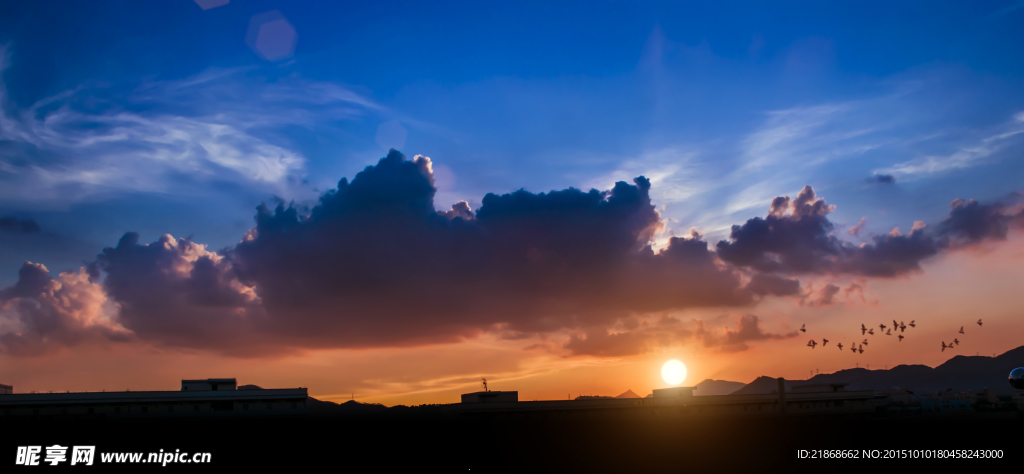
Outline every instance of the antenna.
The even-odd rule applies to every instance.
[[[489,392],[489,390],[487,386],[487,383],[486,378],[481,378],[482,384],[485,392]]]

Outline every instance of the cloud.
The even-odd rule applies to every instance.
[[[752,293],[758,295],[764,295],[787,296],[798,294],[800,290],[800,284],[798,280],[786,278],[770,274],[756,273],[751,279],[750,283],[747,284],[746,289]]]
[[[635,331],[612,334],[602,328],[586,332],[585,337],[571,335],[569,341],[563,346],[573,355],[587,355],[611,357],[634,355],[646,352],[648,348],[648,337]]]
[[[818,289],[812,290],[801,299],[801,305],[814,306],[827,306],[834,303],[834,297],[841,291],[840,287],[830,283],[828,283]]]
[[[890,174],[875,174],[871,180],[877,183],[886,184],[891,184],[895,183],[895,177]]]
[[[631,184],[619,182],[609,191],[569,189],[536,194],[522,190],[503,195],[487,194],[475,214],[459,203],[446,213],[435,212],[431,159],[419,155],[410,160],[393,150],[385,158],[323,196],[307,217],[287,207],[260,208],[254,238],[238,244],[231,259],[241,280],[256,288],[272,322],[289,323],[273,329],[280,334],[296,333],[325,345],[359,346],[423,344],[458,340],[499,325],[508,331],[543,332],[607,322],[630,313],[678,308],[749,304],[752,300],[734,273],[718,267],[704,240],[673,238],[666,249],[656,254],[648,245],[662,222],[649,197],[650,182],[641,176]]]
[[[693,335],[702,341],[704,347],[715,348],[723,352],[741,352],[749,349],[748,342],[763,340],[781,340],[796,337],[800,332],[794,331],[784,334],[767,333],[761,326],[757,315],[745,315],[738,318],[736,331],[725,328],[724,332],[720,332],[707,328],[702,320],[697,320],[697,329]]]
[[[153,345],[215,351],[238,356],[254,356],[321,348],[397,347],[455,342],[489,332],[516,338],[578,331],[564,347],[572,354],[622,354],[693,337],[726,351],[744,350],[748,341],[791,337],[763,332],[754,316],[740,318],[737,331],[714,332],[704,327],[675,327],[673,318],[660,318],[657,327],[637,321],[637,316],[697,308],[748,307],[765,297],[801,295],[800,282],[790,275],[844,274],[889,277],[919,269],[918,262],[943,250],[1005,236],[1006,227],[1020,220],[1008,204],[955,203],[949,219],[929,228],[918,222],[907,236],[893,231],[859,247],[836,239],[827,216],[833,209],[807,185],[794,200],[784,195],[773,199],[768,215],[733,227],[729,241],[720,241],[714,253],[698,233],[672,238],[657,252],[651,243],[664,224],[650,197],[651,182],[642,176],[603,191],[573,189],[486,195],[475,212],[463,201],[442,212],[436,211],[432,160],[419,154],[411,159],[392,149],[387,156],[322,195],[315,206],[258,206],[254,226],[237,245],[214,251],[199,243],[166,235],[151,243],[140,243],[138,234],[126,233],[115,247],[105,249],[87,269],[51,280],[43,268],[26,267],[17,285],[3,291],[8,323],[0,332],[0,342],[9,352],[30,353],[28,339],[40,347],[79,343],[72,333],[91,334],[85,339],[110,340],[127,335]],[[103,317],[75,315],[62,324],[66,332],[43,332],[47,315],[18,302],[56,284],[90,290],[53,296],[54,302],[88,296],[117,306]],[[832,284],[814,295],[814,305],[831,304],[840,288]],[[844,291],[863,297],[863,282]],[[607,331],[618,323],[623,331]]]
[[[850,227],[848,230],[849,233],[856,236],[859,236],[859,234],[863,229],[863,227],[866,222],[866,217],[862,217],[856,225]]]
[[[950,215],[938,225],[934,235],[927,232],[922,221],[915,222],[910,234],[902,234],[896,229],[888,234],[872,237],[872,243],[856,246],[832,235],[835,225],[826,217],[835,207],[818,198],[810,186],[805,186],[795,200],[782,196],[773,199],[768,216],[750,219],[744,225],[733,225],[729,240],[722,240],[716,245],[719,258],[734,265],[768,273],[811,274],[843,274],[878,277],[892,277],[920,270],[920,262],[952,247],[973,244],[985,239],[1004,239],[1009,225],[1022,220],[1022,213],[1006,215],[1007,206],[1003,204],[982,205],[975,202],[954,202]],[[861,223],[853,228],[859,230]]]
[[[956,199],[951,204],[950,216],[939,225],[940,232],[952,239],[959,245],[971,244],[987,239],[1006,240],[1008,231],[1011,225],[1021,225],[1024,221],[1024,210],[1014,212],[1011,206],[1000,202],[988,204],[982,204],[972,199],[967,201],[960,199]]]
[[[74,272],[63,272],[55,279],[51,279],[45,266],[27,261],[19,271],[19,279],[15,285],[0,291],[0,352],[13,355],[39,355],[51,353],[62,348],[89,342],[106,342],[127,341],[132,335],[115,321],[117,307],[101,286],[91,281],[85,269]]]
[[[475,214],[464,202],[441,214],[435,210],[431,159],[419,155],[409,160],[393,149],[386,157],[324,194],[307,215],[280,202],[273,210],[262,204],[258,209],[255,228],[236,246],[215,252],[198,243],[166,235],[151,244],[140,243],[137,234],[126,233],[116,247],[103,249],[90,274],[121,307],[116,321],[141,340],[160,345],[206,349],[244,356],[319,347],[360,347],[405,346],[451,342],[500,328],[508,332],[539,333],[605,324],[632,313],[697,307],[750,305],[754,300],[736,272],[720,266],[699,235],[671,239],[665,249],[655,253],[649,243],[662,224],[649,196],[650,182],[641,176],[631,184],[620,182],[607,191],[569,189],[536,194],[522,190],[503,195],[487,194]]]
[[[172,346],[229,351],[241,355],[279,350],[266,347],[266,336],[260,333],[260,324],[265,322],[265,313],[253,288],[241,283],[234,275],[232,264],[222,255],[207,250],[203,245],[165,235],[152,244],[140,244],[136,233],[128,233],[123,236],[116,247],[104,249],[95,266],[104,275],[103,288],[120,304],[119,323],[142,339],[154,343]]]
[[[7,232],[30,233],[39,232],[41,229],[37,222],[31,219],[23,219],[12,216],[8,216],[6,217],[0,217],[0,231]]]
[[[307,158],[292,149],[278,131],[293,125],[314,128],[382,109],[371,101],[339,86],[291,78],[268,84],[257,84],[254,78],[239,77],[249,70],[240,68],[227,70],[212,69],[186,79],[142,84],[132,89],[113,91],[104,87],[83,85],[21,108],[8,98],[6,85],[0,80],[0,201],[42,204],[61,204],[127,193],[191,192],[183,183],[227,182],[284,196],[296,194],[295,183],[301,182]],[[0,76],[8,69],[12,47],[0,46]]]
[[[931,174],[972,167],[980,164],[1019,141],[1024,131],[1024,122],[1021,118],[1022,114],[1018,112],[1013,119],[1002,125],[990,135],[983,137],[948,154],[942,155],[930,155],[899,163],[888,168],[874,171],[877,175],[902,176]]]

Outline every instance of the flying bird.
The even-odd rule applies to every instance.
[[[962,325],[959,331],[960,334],[964,334],[964,330]]]
[[[817,344],[814,340],[810,340],[807,345],[807,346],[812,347],[813,350],[815,348]]]
[[[902,342],[902,339],[905,337],[901,334],[899,335],[898,336],[899,342]]]
[[[890,329],[886,331],[886,335],[891,335],[891,329]]]
[[[855,354],[857,350],[857,347],[855,346],[851,346],[851,352],[852,350]]]
[[[868,345],[868,341],[869,340],[865,339],[862,344],[864,345]]]
[[[914,328],[916,327],[915,320],[912,320],[909,325],[910,327]]]
[[[982,326],[982,319],[979,319],[977,322],[978,325],[981,326]]]
[[[942,349],[943,353],[944,351],[947,347],[945,343],[944,342],[943,340],[942,345]]]
[[[798,329],[802,332],[806,332],[805,325],[806,324],[802,325],[800,329]]]
[[[868,334],[873,335],[874,335],[873,328],[869,330],[868,329]]]
[[[864,351],[863,347],[860,347],[859,349],[859,353],[863,353]]]
[[[900,331],[903,332],[905,331],[906,327],[906,325],[902,322],[901,321],[900,327]]]
[[[829,342],[828,340],[823,338],[823,342],[822,343],[823,347]]]
[[[864,324],[861,325],[862,334],[863,336],[867,329]]]
[[[954,342],[957,346],[959,343],[958,339],[955,338],[954,341]]]
[[[838,343],[838,347],[840,351],[841,349],[842,351],[843,345],[842,343]]]
[[[893,324],[892,327],[894,328],[898,327],[898,325],[896,321],[897,320],[893,320]]]
[[[886,326],[884,324],[880,324],[880,326],[879,324],[880,330],[885,330]]]

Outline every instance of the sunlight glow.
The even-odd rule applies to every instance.
[[[662,370],[662,376],[664,381],[672,385],[678,385],[684,381],[687,374],[687,370],[684,364],[677,360],[670,360],[663,365]]]

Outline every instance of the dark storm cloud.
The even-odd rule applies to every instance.
[[[1005,240],[1010,226],[1024,224],[1024,211],[1012,212],[1007,204],[1002,203],[982,204],[972,199],[968,201],[961,199],[956,199],[951,204],[950,216],[939,225],[941,235],[948,237],[956,244],[971,244],[987,239]]]
[[[0,231],[9,232],[15,232],[28,233],[39,232],[41,229],[37,222],[31,219],[23,219],[12,216],[5,217],[0,217]]]
[[[773,200],[768,216],[750,219],[744,225],[733,225],[729,241],[723,240],[717,244],[717,255],[730,264],[769,273],[810,274],[845,274],[878,277],[890,277],[920,270],[920,262],[954,246],[972,244],[987,239],[1005,239],[1008,227],[1024,220],[1024,213],[1006,214],[1008,206],[1001,204],[984,205],[974,202],[954,201],[950,215],[936,226],[936,232],[930,234],[921,223],[914,226],[910,233],[902,234],[895,230],[887,234],[873,237],[871,243],[857,246],[833,236],[834,225],[826,216],[834,208],[816,197],[811,186],[805,186],[794,201],[783,195]]]
[[[411,161],[394,151],[323,196],[307,215],[290,206],[258,207],[255,226],[237,246],[214,253],[197,243],[167,235],[152,243],[140,243],[137,234],[126,233],[116,247],[108,248],[80,276],[91,284],[100,284],[120,308],[117,322],[140,339],[159,344],[210,349],[238,355],[258,354],[297,348],[394,346],[449,342],[490,330],[529,334],[606,324],[633,313],[697,307],[747,305],[754,301],[737,272],[721,266],[698,234],[669,240],[668,247],[656,253],[649,244],[662,224],[649,196],[650,182],[641,176],[632,183],[619,182],[609,191],[567,189],[545,193],[518,192],[486,195],[478,212],[459,202],[448,212],[436,212],[430,158],[417,156]]]
[[[775,197],[768,215],[733,227],[730,240],[718,242],[716,254],[696,231],[687,238],[674,237],[657,253],[650,245],[663,223],[650,198],[651,182],[642,176],[606,191],[569,189],[534,194],[525,190],[485,196],[476,213],[463,201],[446,211],[435,211],[432,161],[419,155],[409,160],[393,149],[386,157],[321,196],[317,205],[308,210],[283,204],[257,207],[256,224],[236,246],[215,252],[198,243],[166,235],[148,245],[130,232],[83,270],[51,278],[42,266],[24,267],[17,284],[0,292],[0,343],[7,352],[29,354],[90,339],[117,340],[130,336],[155,344],[212,350],[243,356],[313,348],[405,346],[458,341],[485,332],[525,336],[586,328],[586,333],[573,336],[565,347],[571,354],[625,354],[664,342],[662,331],[637,326],[634,315],[702,307],[752,306],[762,296],[797,296],[802,290],[793,275],[842,273],[867,276],[894,276],[919,269],[919,262],[947,248],[1005,236],[1007,227],[1021,220],[1008,206],[958,202],[933,236],[917,223],[908,235],[894,231],[859,247],[835,238],[827,216],[833,209],[808,186],[795,198]],[[762,331],[755,316],[740,318],[738,329],[721,334],[703,329],[672,328],[670,340],[700,337],[705,345],[742,351],[747,341],[788,337]],[[69,298],[88,298],[87,310],[69,310]],[[827,305],[837,293],[832,291],[813,300]],[[626,332],[610,334],[606,328],[624,322]]]
[[[873,176],[870,180],[877,183],[886,184],[891,184],[895,183],[895,176],[888,174],[879,174]]]
[[[410,161],[395,151],[324,196],[307,218],[280,204],[274,211],[261,206],[252,239],[241,242],[232,253],[233,265],[243,284],[254,286],[269,316],[267,330],[325,346],[401,345],[451,341],[476,334],[498,324],[512,332],[543,332],[610,321],[630,312],[692,307],[748,304],[752,300],[734,273],[716,266],[714,256],[700,239],[672,239],[667,249],[655,254],[648,244],[662,223],[649,198],[650,182],[641,176],[631,184],[619,182],[609,191],[569,189],[536,194],[522,190],[502,195],[488,194],[475,214],[462,202],[447,213],[435,212],[430,159],[419,156]]]

